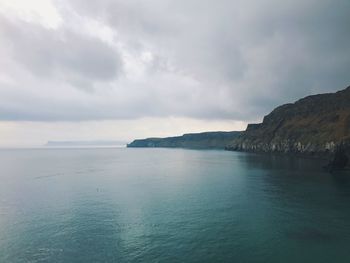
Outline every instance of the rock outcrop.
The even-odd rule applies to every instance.
[[[349,157],[348,157],[344,148],[343,149],[343,145],[339,145],[335,151],[332,159],[324,168],[328,171],[332,172],[338,170],[344,170],[347,165],[349,161]]]
[[[156,147],[179,148],[207,149],[224,149],[226,145],[240,134],[240,132],[233,131],[235,132],[207,132],[199,133],[185,134],[181,136],[162,138],[151,138],[135,140],[131,143],[126,146],[129,147]]]
[[[267,152],[294,153],[320,156],[333,154],[340,143],[347,153],[349,153],[350,145],[350,87],[335,93],[322,94],[309,96],[299,100],[297,102],[283,105],[276,108],[271,113],[264,117],[263,122],[258,124],[249,124],[246,130],[239,136],[227,145],[226,150],[232,150],[258,152]]]

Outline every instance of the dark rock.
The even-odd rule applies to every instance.
[[[339,170],[343,170],[347,166],[349,159],[346,154],[346,152],[342,144],[340,144],[337,148],[332,159],[325,168],[327,170],[331,172],[334,171]]]

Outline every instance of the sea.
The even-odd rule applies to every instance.
[[[58,149],[45,148],[41,149],[0,149],[0,263],[33,262],[223,262],[310,263],[350,263],[350,176],[348,172],[329,173],[323,170],[324,161],[297,157],[277,156],[215,150],[160,149],[156,148],[84,148]]]

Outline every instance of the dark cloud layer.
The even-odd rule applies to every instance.
[[[73,120],[127,119],[152,116],[159,117],[174,116],[209,119],[256,120],[278,105],[288,102],[309,94],[336,91],[348,85],[350,72],[350,33],[348,29],[350,22],[350,2],[346,0],[329,0],[289,1],[265,0],[261,1],[195,0],[182,1],[168,0],[136,1],[106,0],[94,1],[72,0],[55,2],[64,23],[57,28],[49,29],[38,23],[21,21],[17,18],[2,17],[0,28],[1,37],[5,40],[0,46],[0,53],[5,56],[2,83],[0,78],[0,118],[20,120]],[[109,41],[100,38],[98,28],[91,32],[80,30],[71,14],[84,23],[99,23],[111,32]]]
[[[11,21],[1,18],[1,32],[3,36],[10,44],[10,56],[16,61],[39,78],[61,78],[74,84],[81,82],[86,85],[94,81],[108,81],[116,78],[122,70],[122,62],[117,52],[99,39],[77,33],[64,28],[56,30],[48,29],[36,24],[20,21]]]

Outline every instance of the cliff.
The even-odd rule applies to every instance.
[[[271,113],[264,117],[263,122],[258,124],[249,124],[244,132],[227,145],[226,150],[232,150],[258,152],[266,152],[297,153],[311,155],[327,155],[333,153],[341,144],[349,154],[350,144],[350,86],[343,90],[333,93],[315,95],[306,97],[293,103],[283,105],[276,108]]]
[[[180,148],[208,149],[224,149],[226,145],[240,134],[240,132],[202,132],[204,133],[199,133],[185,134],[181,136],[162,138],[151,138],[135,140],[126,146],[128,147],[157,147]]]

